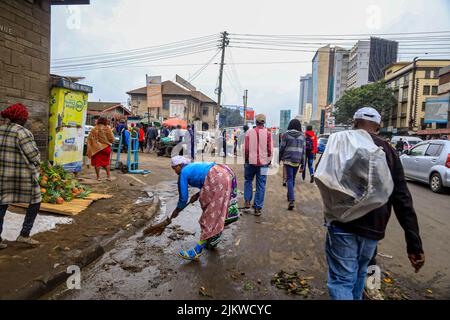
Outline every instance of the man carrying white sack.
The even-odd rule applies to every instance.
[[[416,274],[424,264],[425,259],[420,236],[418,223],[411,196],[407,186],[402,165],[396,152],[387,142],[377,135],[380,128],[381,116],[374,108],[365,107],[358,110],[354,116],[353,130],[335,134],[331,136],[324,154],[317,169],[316,181],[323,199],[325,218],[328,230],[326,241],[326,254],[328,265],[328,287],[331,298],[338,300],[362,300],[368,266],[379,241],[384,238],[392,207],[401,226],[405,233],[408,257]]]

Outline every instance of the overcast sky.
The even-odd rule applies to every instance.
[[[383,33],[450,30],[450,0],[348,0],[344,1],[328,0],[301,1],[297,0],[280,0],[276,1],[262,0],[183,0],[161,1],[135,0],[91,0],[91,6],[79,6],[79,14],[66,6],[52,6],[52,59],[106,53],[164,44],[214,34],[218,34],[225,30],[231,33],[274,34],[350,34]],[[297,115],[299,95],[299,77],[311,71],[312,52],[292,52],[264,51],[233,48],[227,51],[227,62],[232,57],[234,62],[285,61],[308,61],[304,63],[292,64],[235,65],[240,86],[230,66],[226,66],[234,86],[225,76],[223,104],[242,104],[243,89],[249,89],[249,106],[255,107],[258,113],[267,113],[269,125],[278,125],[280,109],[292,109],[293,115]],[[174,80],[176,73],[188,79],[201,66],[156,66],[160,64],[204,64],[214,55],[213,51],[189,56],[148,63],[152,66],[68,72],[63,74],[87,77],[84,83],[94,86],[94,92],[90,97],[90,101],[102,101],[127,102],[126,91],[145,86],[145,74],[162,75],[163,80]],[[219,66],[211,65],[192,83],[212,98],[217,99],[214,92],[217,82]],[[401,61],[408,58],[400,56]],[[374,17],[379,11],[379,17]]]

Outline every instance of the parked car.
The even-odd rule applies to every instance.
[[[318,140],[318,152],[319,154],[323,154],[324,151],[328,141],[328,137],[320,137]]]
[[[407,136],[394,136],[391,141],[391,145],[395,148],[396,145],[400,138],[404,141],[404,151],[409,150],[416,145],[421,142],[423,142],[423,140],[417,137]]]
[[[409,179],[429,184],[432,191],[438,193],[442,193],[445,189],[450,187],[450,141],[446,140],[430,140],[418,144],[411,149],[405,152],[400,158],[404,168],[405,176]]]

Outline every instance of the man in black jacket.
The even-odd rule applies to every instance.
[[[383,148],[394,184],[394,188],[388,203],[356,220],[347,223],[333,222],[328,227],[328,232],[326,244],[326,254],[329,267],[328,282],[328,288],[332,299],[349,300],[361,300],[364,288],[368,265],[380,240],[384,238],[392,207],[399,222],[405,233],[408,257],[412,266],[417,273],[424,264],[425,260],[416,213],[413,207],[413,201],[406,182],[402,165],[398,155],[388,142],[377,135],[380,127],[381,117],[374,108],[365,107],[356,112],[354,118],[354,129],[366,130],[371,136],[376,145]]]

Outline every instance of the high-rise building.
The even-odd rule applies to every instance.
[[[349,61],[347,88],[356,88],[379,80],[384,77],[384,69],[389,65],[397,61],[398,47],[398,42],[379,38],[371,37],[370,40],[362,40],[357,42],[350,51]]]
[[[349,51],[345,49],[337,47],[335,51],[334,68],[333,76],[334,80],[333,97],[333,104],[334,106],[338,100],[342,97],[344,93],[347,88],[348,68],[349,64]]]
[[[279,129],[281,132],[285,132],[287,130],[289,123],[291,119],[291,110],[280,110],[280,124]]]
[[[312,103],[313,86],[312,85],[312,74],[308,74],[306,75],[301,77],[300,80],[299,111],[299,115],[303,115],[304,114],[304,110],[307,103]]]
[[[312,81],[313,85],[312,106],[313,107],[312,114],[312,121],[322,120],[321,118],[323,114],[322,110],[324,110],[326,106],[333,103],[334,75],[333,77],[334,67],[334,60],[336,48],[328,45],[318,49],[312,61]],[[339,50],[342,48],[337,48]]]

